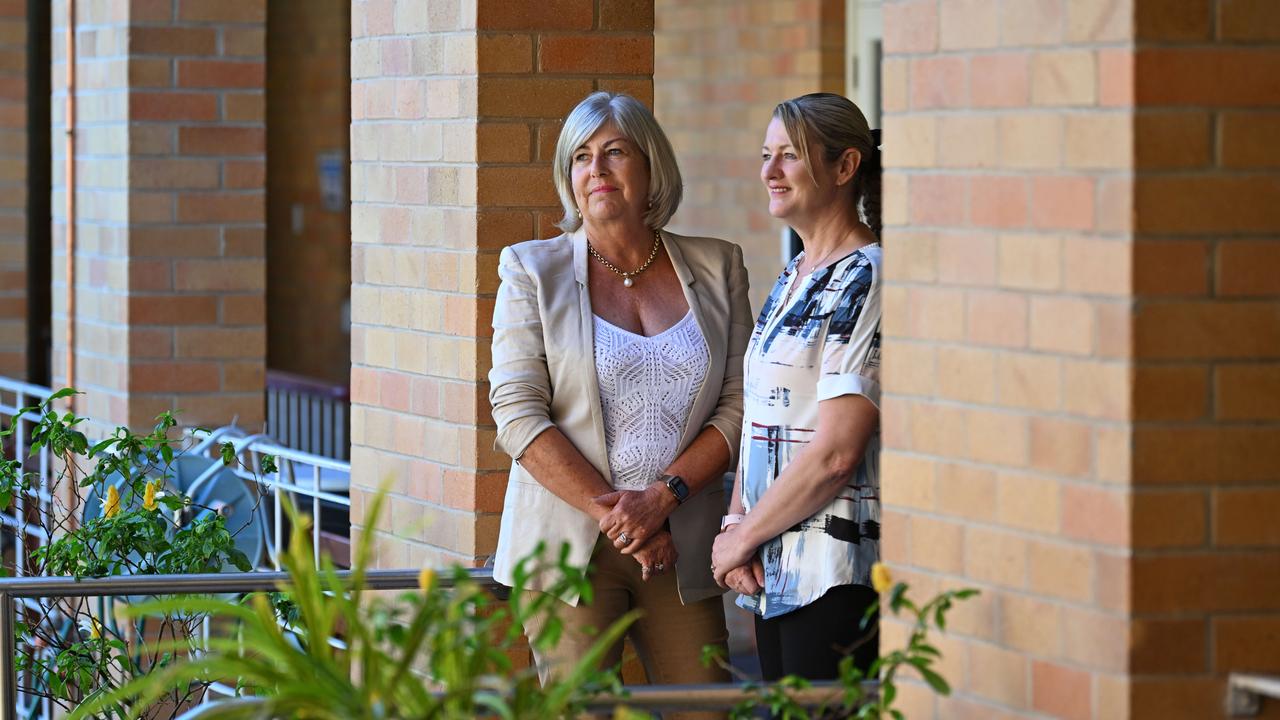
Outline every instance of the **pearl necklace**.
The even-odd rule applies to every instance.
[[[631,288],[634,284],[633,278],[647,269],[654,261],[657,255],[661,240],[659,232],[655,229],[654,234],[655,241],[648,259],[638,268],[627,273],[621,270],[604,257],[587,241],[588,250],[592,257],[614,273],[622,277],[624,287]]]

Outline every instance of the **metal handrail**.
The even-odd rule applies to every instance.
[[[15,616],[16,600],[26,598],[50,598],[193,594],[206,593],[235,593],[272,591],[288,586],[291,580],[287,571],[267,572],[194,574],[186,575],[128,575],[79,579],[72,577],[23,577],[0,579],[0,707],[0,720],[15,720],[14,710],[17,700]],[[380,569],[365,571],[363,587],[372,590],[392,590],[417,588],[420,571]],[[484,587],[496,587],[490,568],[468,570],[471,578]],[[438,581],[441,586],[452,586],[455,578],[451,573],[441,573]],[[337,578],[345,583],[355,574],[351,571],[338,571]]]
[[[1280,701],[1280,676],[1239,673],[1231,673],[1228,678],[1227,699],[1228,716],[1233,717],[1254,717],[1261,713],[1264,697]]]
[[[24,577],[0,579],[0,720],[14,720],[17,695],[15,622],[16,604],[19,599],[258,592],[286,589],[292,581],[288,572],[264,572],[142,576],[130,575],[80,579],[72,577]],[[606,710],[622,704],[638,709],[657,711],[727,709],[745,698],[750,685],[727,682],[723,684],[625,686],[620,694],[601,694],[588,703],[588,710]],[[372,590],[403,590],[418,588],[420,571],[409,569],[375,569],[364,572],[362,588]],[[786,691],[793,701],[813,708],[838,699],[843,691],[839,682],[814,682],[809,688]],[[503,587],[494,579],[490,568],[467,569],[467,578],[487,589]],[[437,577],[437,587],[452,587],[456,577],[450,572],[440,572]],[[346,585],[356,574],[352,571],[336,571],[336,577]],[[878,688],[878,683],[868,680],[863,687],[871,694]]]

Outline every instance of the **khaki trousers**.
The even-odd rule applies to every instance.
[[[576,606],[558,602],[559,616],[563,623],[563,633],[556,647],[545,652],[533,652],[540,678],[544,684],[562,668],[571,669],[594,643],[598,633],[632,609],[639,608],[644,613],[629,629],[627,635],[636,649],[649,681],[658,684],[699,684],[728,682],[729,674],[718,666],[704,667],[700,661],[703,645],[714,645],[724,648],[728,637],[721,596],[716,596],[685,606],[679,599],[675,574],[672,568],[643,582],[640,566],[632,557],[621,555],[602,535],[593,552],[591,578],[595,600],[589,605],[581,602]],[[726,717],[726,713],[664,713],[663,718],[685,720],[707,720]],[[603,658],[604,667],[618,666],[622,660],[622,645],[619,641]],[[545,625],[545,616],[530,619],[525,628],[527,635],[534,638]]]

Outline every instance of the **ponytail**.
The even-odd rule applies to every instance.
[[[871,230],[878,240],[881,236],[883,224],[882,215],[882,170],[880,145],[881,131],[877,129],[870,132],[875,146],[871,154],[863,159],[857,172],[859,179],[854,203],[860,202],[861,219]]]

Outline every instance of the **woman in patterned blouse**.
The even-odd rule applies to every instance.
[[[759,315],[745,358],[743,431],[737,480],[725,529],[715,540],[712,563],[716,581],[742,594],[738,603],[756,613],[757,648],[766,680],[793,673],[815,679],[834,679],[840,658],[851,653],[864,670],[878,654],[878,638],[859,631],[859,622],[876,596],[868,575],[879,554],[879,451],[880,201],[881,176],[878,138],[856,106],[844,97],[820,92],[778,104],[764,139],[761,176],[768,192],[770,214],[788,223],[802,239],[804,250],[783,270]]]

